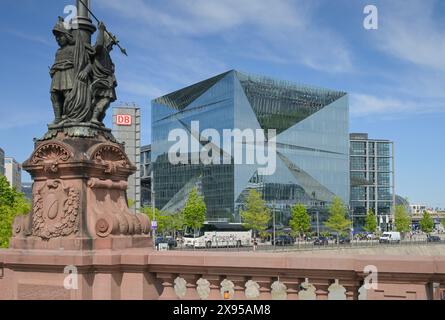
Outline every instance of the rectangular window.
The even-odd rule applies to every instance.
[[[366,170],[366,165],[365,158],[363,157],[352,157],[351,160],[351,169],[354,170]]]
[[[391,195],[390,188],[384,187],[379,187],[378,190],[378,200],[391,200]]]
[[[366,143],[364,142],[358,142],[355,141],[351,142],[351,149],[350,151],[351,155],[365,155],[366,153]]]
[[[378,156],[390,156],[390,144],[388,143],[378,143],[377,146],[377,150]]]
[[[388,158],[378,158],[377,163],[378,172],[379,171],[390,172],[390,159]]]
[[[351,200],[366,200],[366,187],[361,187],[361,186],[359,187],[352,187],[351,190]]]
[[[368,153],[370,156],[374,156],[375,154],[375,143],[373,142],[369,142],[368,145]]]
[[[378,185],[385,186],[389,186],[390,184],[390,173],[386,172],[382,173],[378,173]]]
[[[375,189],[374,187],[370,187],[369,190],[369,200],[375,200]]]

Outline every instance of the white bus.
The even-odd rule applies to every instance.
[[[252,230],[248,231],[210,231],[204,232],[204,235],[195,238],[191,237],[183,237],[183,245],[187,247],[204,248],[231,247],[253,246]]]

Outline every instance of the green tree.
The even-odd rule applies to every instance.
[[[252,189],[249,193],[246,200],[246,210],[241,210],[240,214],[243,222],[243,226],[248,229],[252,229],[254,234],[254,240],[256,243],[256,237],[257,233],[263,234],[266,229],[271,218],[271,214],[269,208],[267,208],[265,201],[261,197],[261,196],[256,190]]]
[[[445,228],[445,217],[444,220],[443,218],[441,222],[443,227]]]
[[[346,216],[347,211],[345,206],[342,200],[338,197],[334,197],[331,205],[329,209],[329,216],[328,220],[324,223],[325,227],[335,232],[337,236],[337,243],[339,242],[338,240],[339,234],[348,230],[351,226],[351,222]]]
[[[422,218],[420,221],[420,227],[422,231],[428,234],[429,234],[433,231],[434,225],[434,221],[431,217],[429,213],[426,211],[425,210]]]
[[[130,198],[128,198],[127,201],[128,208],[131,208],[135,205],[136,201]]]
[[[376,216],[373,210],[371,209],[369,209],[366,216],[365,220],[365,224],[363,229],[368,232],[375,233],[377,229],[377,223]]]
[[[311,220],[309,215],[307,212],[306,208],[301,204],[297,204],[292,207],[291,212],[291,220],[289,221],[289,225],[291,228],[295,237],[297,234],[301,240],[301,238],[303,233],[310,231],[311,227]]]
[[[188,197],[187,201],[183,210],[184,222],[186,226],[192,228],[194,231],[194,237],[197,230],[199,230],[203,225],[205,221],[205,217],[207,209],[203,197],[198,195],[197,187],[193,188]]]
[[[179,211],[175,213],[165,212],[167,211],[162,211],[156,208],[155,211],[155,219],[157,222],[157,233],[176,235],[176,230],[182,230],[184,226],[184,221],[182,212]],[[153,211],[152,207],[144,207],[140,210],[148,216],[150,220],[153,220]]]
[[[18,192],[14,189],[10,187],[6,177],[0,175],[0,247],[4,248],[8,248],[10,239],[12,236],[12,225],[15,217],[19,215],[27,213],[30,211],[31,207],[28,201],[25,199],[24,194]]]
[[[396,231],[403,233],[410,231],[411,227],[411,219],[406,211],[405,207],[402,205],[397,205],[395,209],[394,223],[395,225]]]

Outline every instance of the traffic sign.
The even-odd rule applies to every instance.
[[[155,220],[151,222],[151,228],[152,230],[156,230],[157,228],[157,220],[156,222]]]

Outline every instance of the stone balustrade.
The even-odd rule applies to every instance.
[[[239,300],[308,300],[443,299],[445,292],[445,256],[387,256],[319,254],[304,255],[300,253],[222,252],[189,252],[167,251],[161,252],[145,249],[127,249],[119,251],[104,250],[90,251],[60,251],[29,252],[17,250],[0,250],[0,299],[32,299],[45,298],[57,291],[59,296],[65,299],[122,299]],[[67,292],[63,287],[63,282],[67,275],[62,272],[67,265],[74,265],[78,271],[78,289]],[[368,291],[365,282],[371,287]]]

